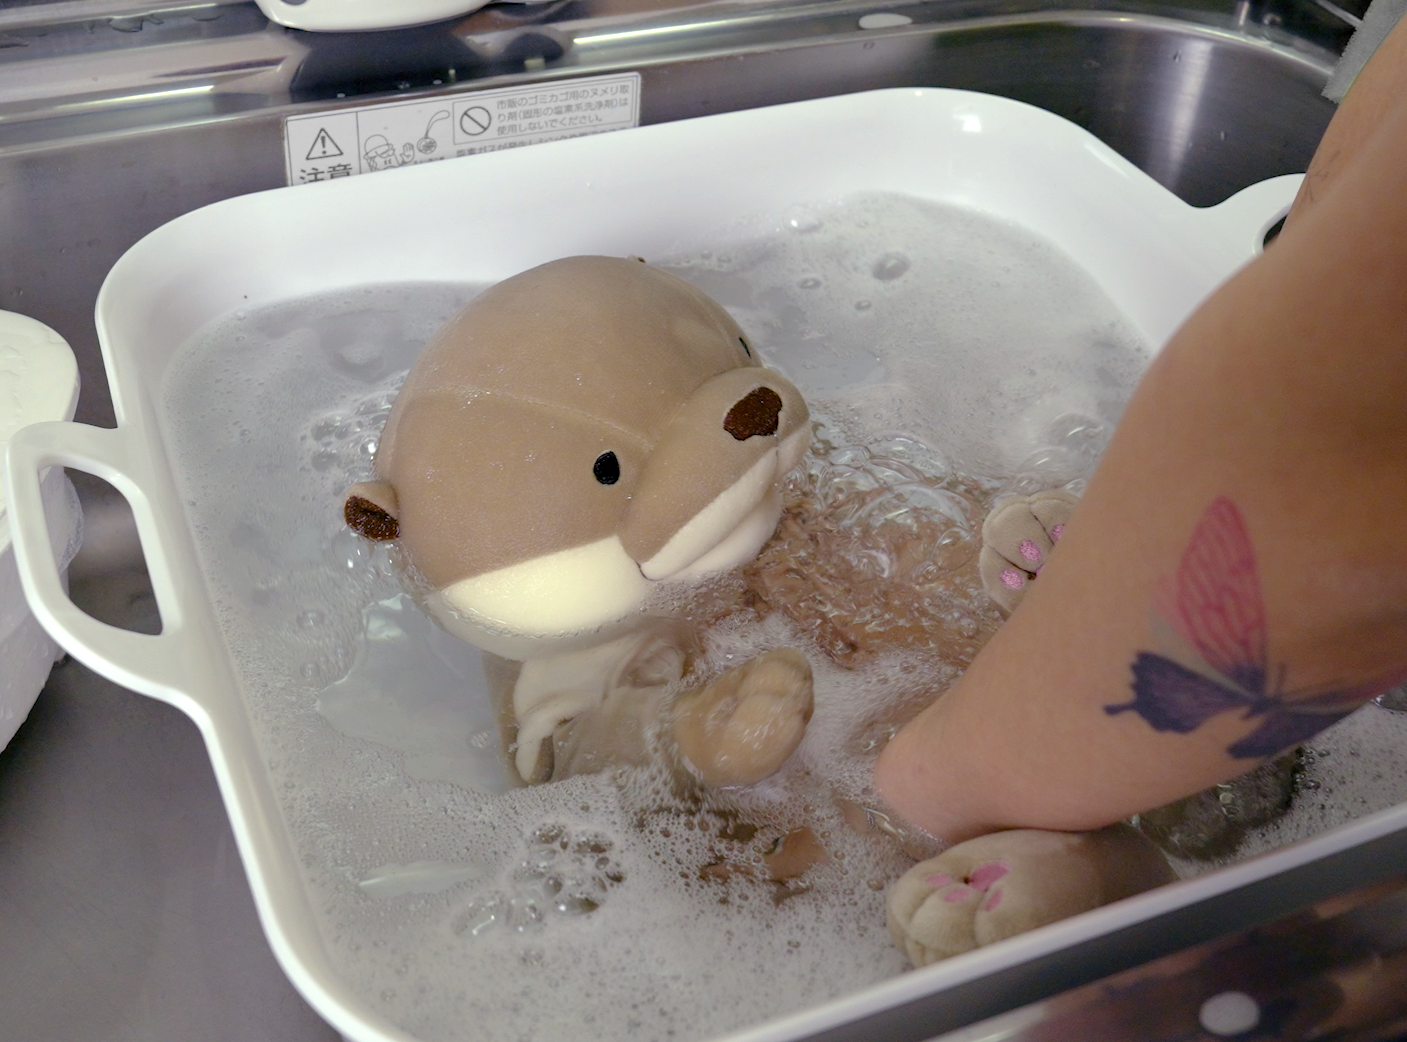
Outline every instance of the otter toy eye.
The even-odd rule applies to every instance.
[[[615,453],[609,451],[600,455],[593,464],[593,473],[597,481],[604,485],[613,485],[619,480],[621,473],[619,461]]]

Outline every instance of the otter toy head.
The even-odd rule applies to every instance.
[[[771,535],[780,516],[779,479],[799,461],[809,440],[808,410],[795,386],[756,361],[743,333],[724,309],[686,282],[632,259],[575,256],[533,268],[487,289],[437,333],[418,358],[393,406],[375,458],[375,481],[351,487],[344,507],[348,524],[371,539],[399,539],[408,565],[431,590],[425,604],[448,630],[489,651],[521,660],[602,640],[633,618],[658,580],[689,579],[748,561]]]

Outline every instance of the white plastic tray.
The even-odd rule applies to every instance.
[[[148,235],[117,263],[98,296],[97,323],[119,425],[113,431],[64,422],[35,425],[14,438],[9,457],[10,497],[20,569],[37,617],[66,649],[97,672],[184,710],[202,729],[270,943],[289,976],[313,1006],[342,1033],[359,1040],[408,1039],[340,978],[330,961],[204,582],[157,415],[157,397],[172,356],[198,329],[224,314],[361,284],[428,281],[491,282],[552,258],[579,253],[666,256],[701,248],[738,217],[863,192],[892,192],[966,206],[1018,223],[1056,243],[1093,276],[1151,343],[1160,344],[1214,286],[1258,251],[1265,232],[1289,208],[1299,177],[1265,181],[1208,210],[1188,207],[1086,132],[1048,113],[1001,98],[946,90],[893,90],[722,115],[237,198],[189,214]],[[1407,826],[1400,807],[1283,851],[1120,903],[865,990],[857,995],[732,1036],[756,1041],[800,1038],[1080,942]],[[165,628],[157,637],[118,631],[85,615],[65,597],[47,545],[36,474],[53,463],[80,468],[113,483],[132,504]]]

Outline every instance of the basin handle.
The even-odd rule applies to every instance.
[[[1259,255],[1263,251],[1266,232],[1287,214],[1304,178],[1304,174],[1288,174],[1269,178],[1244,188],[1220,203],[1201,211],[1207,220],[1215,222],[1238,251],[1245,247],[1247,257]]]
[[[95,671],[135,691],[172,703],[201,723],[206,714],[195,698],[215,665],[210,661],[211,646],[194,633],[192,616],[184,609],[166,548],[181,541],[154,507],[145,489],[154,488],[148,454],[125,428],[108,429],[72,422],[43,422],[20,429],[11,439],[5,462],[10,525],[19,575],[33,614],[49,634],[68,652]],[[52,550],[40,494],[40,478],[54,465],[76,468],[104,479],[124,495],[132,509],[163,624],[159,635],[135,633],[98,621],[76,606],[64,590]]]

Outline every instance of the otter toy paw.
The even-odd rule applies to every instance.
[[[1050,555],[1077,503],[1076,497],[1062,490],[1048,490],[1028,496],[1020,496],[1007,500],[989,514],[983,524],[982,533],[983,542],[979,566],[984,589],[1004,612],[1010,613],[1020,601]]]
[[[1174,880],[1168,862],[1154,846],[1129,826],[1117,825],[1094,832],[1071,833],[1037,830],[1013,830],[982,836],[951,847],[940,856],[918,863],[890,887],[886,902],[889,932],[915,965],[922,966],[1100,906]]]
[[[792,648],[775,649],[730,671],[703,688],[684,694],[676,701],[673,712],[674,741],[685,768],[698,780],[710,786],[742,786],[756,783],[776,772],[800,743],[813,710],[813,683],[811,667],[804,656]]]

